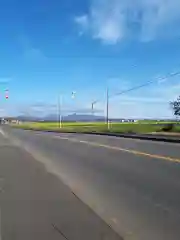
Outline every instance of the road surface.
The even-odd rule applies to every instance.
[[[123,139],[111,137],[71,134],[60,134],[33,132],[7,128],[1,128],[0,135],[0,159],[0,185],[2,189],[0,205],[1,218],[0,218],[2,239],[63,239],[62,233],[68,240],[91,239],[158,240],[180,239],[180,146],[176,144],[172,144],[138,140]]]

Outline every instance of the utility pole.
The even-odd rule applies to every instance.
[[[107,97],[106,95],[107,100],[106,98],[107,103],[105,104],[107,104],[106,109],[106,121],[108,129],[108,131],[110,127],[109,122],[109,88],[107,88]]]
[[[62,97],[60,94],[58,97],[58,126],[61,130],[62,126]]]
[[[92,113],[91,111],[92,115],[93,117],[94,115],[94,106],[96,103],[97,102],[92,102],[91,107]]]
[[[94,117],[93,119],[94,115],[94,106],[96,103],[96,101],[92,102],[91,108],[92,120],[93,121],[94,121]]]
[[[91,107],[92,112],[91,113],[93,117],[94,115],[94,103],[92,103],[92,109]]]

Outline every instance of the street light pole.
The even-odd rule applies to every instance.
[[[58,96],[58,126],[61,130],[62,126],[62,108],[63,96],[64,95],[60,94]],[[76,94],[76,93],[77,92],[73,91],[71,96],[73,100],[75,98]]]
[[[109,118],[109,88],[107,88],[106,97],[106,113],[105,120],[105,124],[107,124],[108,130],[110,129]],[[95,101],[91,103],[91,107],[92,115],[94,115],[94,106],[98,101],[99,100]]]

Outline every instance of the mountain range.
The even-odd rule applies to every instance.
[[[63,121],[71,122],[74,121],[103,121],[104,119],[104,117],[102,116],[88,115],[72,114],[70,115],[64,116],[62,117]],[[44,117],[31,116],[23,115],[17,116],[16,119],[20,121],[44,121],[53,122],[58,120],[58,116],[55,114],[51,114]]]

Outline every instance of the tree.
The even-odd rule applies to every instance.
[[[178,99],[170,103],[171,106],[174,114],[176,117],[180,116],[180,96],[177,98]]]

